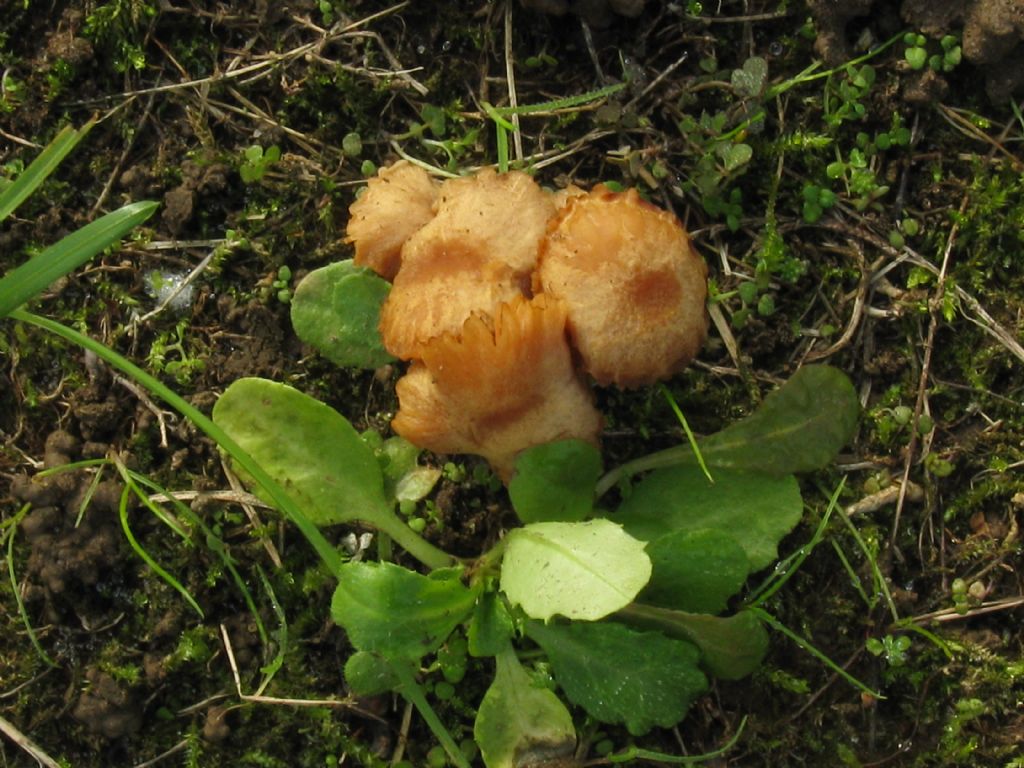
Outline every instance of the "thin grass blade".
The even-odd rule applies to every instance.
[[[51,175],[69,152],[76,146],[92,127],[94,122],[90,121],[80,129],[75,129],[69,126],[64,128],[43,150],[28,167],[19,175],[17,179],[0,193],[0,223],[4,220]]]
[[[126,206],[103,216],[62,239],[0,279],[0,318],[6,317],[9,313],[44,290],[53,282],[72,271],[109,246],[117,242],[132,229],[148,219],[158,207],[158,203],[150,201],[140,201]]]

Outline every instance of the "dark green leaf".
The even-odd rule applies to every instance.
[[[580,521],[591,514],[594,496],[594,487],[601,473],[601,460],[599,451],[592,445],[581,440],[571,439],[536,446],[521,453],[516,460],[515,473],[509,485],[509,492],[513,506],[520,520],[525,523],[552,521]]]
[[[506,643],[504,649],[498,654],[495,678],[480,704],[474,726],[474,737],[480,749],[487,768],[524,768],[528,766],[554,765],[556,760],[569,758],[574,751],[576,742],[575,731],[570,713],[551,690],[537,686],[522,667],[510,645]]]
[[[484,592],[476,604],[467,634],[469,655],[477,657],[495,656],[505,647],[514,633],[513,621],[502,599],[494,592]]]
[[[691,641],[700,649],[704,666],[717,677],[730,680],[739,679],[748,675],[759,666],[768,648],[768,636],[758,618],[748,611],[742,611],[730,617],[720,617],[676,611],[633,603],[617,615],[629,623],[659,631],[669,636]]]
[[[291,302],[291,318],[297,336],[337,365],[348,367],[377,368],[395,360],[385,351],[378,328],[380,309],[390,290],[390,284],[368,269],[356,266],[349,260],[335,263],[310,272],[297,287]]]
[[[347,420],[328,406],[288,386],[264,379],[244,378],[234,382],[218,400],[213,410],[213,420],[243,447],[272,477],[280,483],[314,523],[321,526],[358,519],[375,524],[384,516],[394,517],[384,495],[382,474],[376,457]]]
[[[694,613],[717,614],[725,610],[729,598],[741,589],[749,572],[749,562],[746,553],[733,537],[720,531],[704,529],[691,531],[686,530],[674,531],[649,543],[646,550],[652,562],[652,578],[638,598],[641,602]]]
[[[476,592],[465,587],[459,579],[461,571],[453,568],[434,571],[430,576],[424,576],[391,563],[369,563],[359,562],[342,565],[339,575],[339,584],[332,599],[331,614],[335,622],[345,629],[351,643],[358,650],[375,652],[388,659],[417,659],[439,647],[457,625],[468,617],[476,598]]]
[[[779,476],[819,469],[829,464],[854,435],[860,410],[856,394],[847,376],[833,367],[823,366],[804,366],[776,391],[768,395],[754,414],[701,441],[701,452],[709,466],[746,469]]]
[[[747,472],[720,468],[713,471],[715,482],[710,483],[699,468],[693,465],[681,465],[656,470],[639,482],[613,519],[623,525],[630,534],[640,539],[652,542],[674,531],[718,530],[736,541],[746,553],[752,571],[763,568],[776,559],[778,542],[801,520],[803,506],[797,482],[792,476],[779,478]]]
[[[702,456],[708,466],[750,470],[776,476],[781,476],[823,468],[833,461],[840,449],[852,439],[856,429],[860,408],[853,386],[845,374],[828,366],[804,366],[776,391],[770,394],[752,415],[698,442]],[[655,468],[695,463],[693,451],[687,443],[642,457],[606,474],[598,484],[596,495],[600,496],[622,478]]]
[[[699,652],[692,643],[667,637],[659,632],[639,632],[612,622],[577,622],[559,625],[528,622],[526,633],[543,648],[550,660],[556,680],[571,701],[602,722],[614,724],[623,723],[633,735],[642,735],[655,726],[671,727],[680,721],[693,700],[707,689],[707,679],[698,668]]]
[[[356,696],[373,696],[389,691],[396,690],[401,686],[401,681],[392,668],[391,663],[402,663],[398,660],[390,663],[386,661],[379,655],[365,651],[358,651],[350,655],[344,666],[344,678],[351,693]]]

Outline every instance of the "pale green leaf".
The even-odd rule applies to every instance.
[[[299,283],[291,300],[291,318],[296,334],[335,364],[346,367],[377,368],[395,360],[384,348],[378,328],[380,309],[390,290],[390,284],[367,268],[356,266],[349,260],[334,263],[311,272]]]
[[[752,571],[765,567],[777,558],[777,544],[801,520],[803,505],[798,484],[792,476],[778,478],[747,472],[720,468],[714,471],[715,482],[711,484],[696,465],[680,465],[654,471],[637,484],[614,518],[633,536],[652,542],[674,531],[718,530],[735,540],[746,553]]]
[[[571,715],[553,692],[543,687],[538,687],[522,667],[510,645],[506,643],[505,647],[497,656],[495,678],[480,704],[474,726],[474,735],[487,768],[523,768],[548,764],[560,759],[568,759],[575,749],[576,737]]]
[[[632,735],[642,735],[655,726],[671,727],[682,719],[693,700],[707,689],[707,677],[698,669],[699,651],[692,643],[667,637],[661,633],[636,631],[612,622],[585,623],[581,622],[560,625],[529,622],[526,629],[528,636],[539,644],[548,655],[556,680],[569,699],[601,722],[625,725]]]
[[[531,617],[546,620],[557,614],[580,620],[596,620],[628,605],[647,582],[651,572],[650,560],[644,551],[644,543],[630,536],[618,525],[603,519],[582,523],[547,522],[531,524],[509,532],[502,565],[501,588],[513,603],[519,605]]]
[[[517,457],[514,476],[509,484],[509,494],[514,508],[520,520],[526,523],[553,521],[579,521],[591,515],[594,497],[594,487],[601,473],[601,460],[599,451],[587,442],[573,439],[554,442],[529,448]]]
[[[464,586],[459,579],[462,570],[453,568],[436,570],[428,577],[390,563],[352,562],[342,566],[338,575],[339,583],[331,602],[331,614],[334,621],[345,630],[352,645],[358,650],[375,652],[387,659],[417,659],[439,647],[457,625],[467,618],[476,599],[477,592]]]
[[[373,453],[346,419],[327,405],[289,386],[258,378],[244,378],[233,382],[218,400],[213,410],[213,421],[223,429],[273,477],[299,505],[310,520],[321,526],[359,519],[378,526],[383,517],[394,517],[385,498],[381,470]]]

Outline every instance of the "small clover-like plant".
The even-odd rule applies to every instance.
[[[260,181],[272,165],[280,160],[281,154],[280,148],[275,144],[265,149],[259,145],[251,145],[242,152],[242,161],[239,167],[239,173],[243,181],[248,184]]]

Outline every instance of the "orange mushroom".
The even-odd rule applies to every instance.
[[[539,266],[533,281],[533,290],[559,298],[567,305],[569,334],[587,372],[601,385],[636,387],[666,378],[687,365],[698,352],[707,332],[706,295],[706,265],[690,244],[689,237],[675,216],[641,200],[635,189],[618,194],[599,184],[588,195],[570,197],[551,223],[540,249]]]
[[[405,377],[396,384],[401,408],[392,423],[394,430],[415,445],[440,453],[470,453],[484,456],[504,481],[510,480],[516,456],[526,448],[560,439],[577,438],[597,444],[602,418],[593,405],[591,393],[574,368],[564,329],[566,317],[564,305],[551,297],[540,296],[530,300],[518,296],[500,306],[493,316],[475,314],[466,320],[458,336],[446,332],[422,347],[422,362],[414,362]]]
[[[421,347],[435,337],[447,333],[457,335],[468,317],[475,312],[493,316],[499,305],[527,292],[536,263],[538,247],[555,208],[552,198],[524,173],[512,172],[499,175],[488,169],[473,176],[450,180],[441,185],[435,216],[408,239],[402,249],[401,268],[395,278],[393,288],[382,310],[380,328],[386,350],[403,360],[417,358]]]
[[[555,212],[555,204],[551,195],[540,188],[532,178],[523,172],[515,171],[499,174],[489,167],[473,175],[445,181],[440,187],[435,216],[408,241],[403,253],[403,260],[416,260],[423,249],[433,258],[437,241],[463,243],[474,249],[492,254],[510,267],[515,274],[528,278],[536,266],[538,246],[546,231],[548,221]]]
[[[434,217],[434,209],[438,196],[438,186],[422,168],[403,160],[379,170],[378,175],[370,180],[364,192],[351,206],[346,240],[355,246],[354,263],[369,267],[387,280],[393,280],[401,265],[401,250],[406,241]]]

